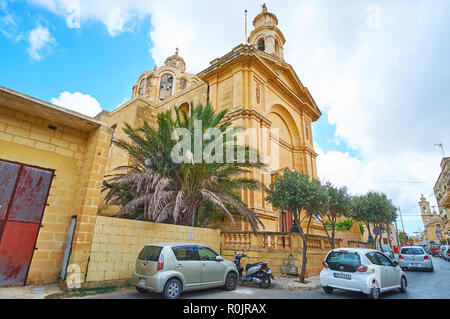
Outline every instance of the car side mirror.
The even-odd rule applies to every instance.
[[[216,259],[216,261],[220,262],[224,260],[222,256],[217,256]]]
[[[400,264],[399,263],[398,261],[394,261],[393,264],[394,267],[396,267]]]

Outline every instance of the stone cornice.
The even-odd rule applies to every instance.
[[[228,121],[232,121],[238,118],[247,117],[249,117],[261,122],[265,125],[269,127],[272,123],[269,119],[265,117],[256,111],[252,109],[241,109],[230,113],[224,117],[224,120]]]

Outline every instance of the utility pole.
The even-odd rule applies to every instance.
[[[406,235],[405,231],[402,217],[400,205],[398,208],[400,214],[400,218],[402,226],[403,231],[403,235],[405,238],[405,242],[406,240]]]
[[[397,224],[397,220],[395,220],[395,224],[396,234],[397,242],[399,246],[400,249],[402,245],[401,244],[401,240],[400,242],[399,236]]]
[[[400,216],[402,227],[403,233],[405,233],[404,225],[403,222],[401,210],[400,206],[398,207],[400,215]]]

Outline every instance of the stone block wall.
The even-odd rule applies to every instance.
[[[173,242],[188,243],[190,242],[207,245],[220,254],[220,245],[221,239],[219,230],[154,223],[142,221],[129,220],[103,216],[98,216],[95,225],[87,270],[86,282],[95,282],[130,279],[135,267],[136,260],[139,253],[146,244],[159,243],[169,243]]]
[[[50,121],[41,117],[28,114],[2,105],[0,109],[0,159],[21,163],[28,165],[55,170],[55,175],[53,180],[44,214],[28,276],[27,284],[55,282],[58,278],[61,268],[68,230],[72,216],[79,215],[79,221],[78,232],[83,235],[83,240],[89,240],[89,235],[85,235],[90,229],[83,230],[89,222],[94,223],[97,209],[99,195],[93,189],[99,189],[103,178],[103,172],[101,167],[97,165],[101,158],[99,148],[91,148],[90,145],[99,145],[98,139],[105,141],[111,138],[102,126],[89,133],[75,129],[62,124],[57,121]],[[91,219],[81,218],[82,211],[90,211]],[[96,178],[86,179],[89,174]],[[81,187],[86,191],[81,193]],[[57,128],[52,130],[49,126]]]

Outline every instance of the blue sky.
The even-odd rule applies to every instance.
[[[400,0],[396,1],[382,0],[338,1],[326,0],[267,0],[268,10],[278,15],[280,28],[286,37],[285,58],[294,68],[303,84],[308,88],[324,114],[314,125],[313,130],[319,176],[338,185],[346,185],[353,194],[376,190],[384,193],[405,210],[404,227],[411,233],[422,227],[417,204],[422,193],[436,206],[432,189],[440,171],[441,152],[432,144],[443,142],[449,155],[450,149],[450,58],[450,0]],[[248,8],[250,32],[252,19],[261,9],[259,0],[195,1],[174,0],[170,2],[155,0],[0,0],[0,85],[88,114],[103,109],[112,110],[131,96],[132,87],[141,73],[163,63],[178,47],[190,73],[196,73],[207,67],[213,59],[224,54],[243,41],[243,11]]]
[[[1,52],[0,67],[0,84],[32,96],[48,101],[57,96],[64,91],[74,92],[79,91],[95,97],[104,109],[111,110],[123,102],[124,98],[130,99],[131,89],[140,73],[144,70],[150,69],[154,63],[149,52],[148,23],[139,22],[133,32],[122,33],[112,38],[100,22],[93,21],[88,23],[83,29],[68,29],[65,20],[42,8],[21,2],[8,2],[8,12],[17,18],[18,29],[16,34],[23,34],[24,39],[17,42],[0,35],[0,48]],[[26,39],[30,31],[40,26],[47,27],[55,41],[42,51],[42,58],[38,60],[32,58],[28,52],[29,44]]]

